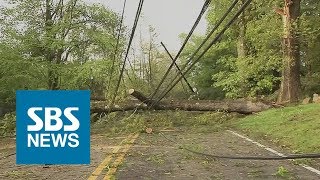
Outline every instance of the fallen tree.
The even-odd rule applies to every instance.
[[[128,93],[140,101],[140,103],[134,102],[128,102],[124,104],[120,105],[116,105],[112,107],[105,106],[97,103],[92,103],[91,113],[107,113],[120,111],[139,110],[173,110],[196,111],[216,111],[235,112],[245,114],[249,114],[263,111],[272,107],[272,105],[268,105],[264,103],[260,102],[255,102],[243,100],[233,100],[220,101],[198,100],[179,100],[175,101],[173,100],[156,103],[153,100],[149,99],[140,92],[133,89],[129,89]]]

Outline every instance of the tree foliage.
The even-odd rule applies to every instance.
[[[95,4],[88,4],[80,0],[6,0],[7,4],[0,10],[0,101],[0,106],[7,105],[14,107],[15,90],[22,89],[91,89],[94,96],[103,96],[109,98],[113,95],[114,88],[112,84],[117,80],[119,75],[118,68],[123,60],[121,56],[124,48],[126,31],[122,29],[118,54],[114,54],[119,28],[119,15],[103,6]],[[201,99],[213,99],[259,97],[267,96],[272,98],[277,96],[281,81],[281,73],[283,69],[283,21],[281,16],[276,12],[284,6],[283,0],[268,1],[256,0],[249,7],[231,27],[220,40],[218,44],[214,45],[195,67],[187,79],[197,88]],[[320,4],[318,0],[303,0],[301,4],[301,14],[298,19],[293,25],[299,36],[300,47],[301,73],[301,84],[303,95],[309,95],[315,93],[320,93],[320,64],[318,59],[320,44],[320,16],[319,12]],[[124,82],[120,88],[139,87],[143,92],[151,94],[171,63],[169,56],[162,51],[155,41],[157,35],[153,27],[149,27],[149,41],[140,40],[140,49],[133,51],[126,68]],[[212,1],[207,16],[209,32],[230,5],[230,1],[222,0],[220,1]],[[184,64],[205,37],[193,36],[179,60],[178,64]],[[183,81],[172,91],[171,96],[184,98],[189,96],[186,86]],[[160,90],[164,90],[178,72],[172,69],[166,82]],[[111,67],[114,63],[115,71],[111,73]],[[234,12],[227,17],[228,21]],[[240,8],[242,0],[236,8]],[[186,36],[182,34],[181,39]]]
[[[249,8],[243,13],[243,18],[239,18],[235,24],[229,29],[219,43],[212,47],[210,50],[193,71],[192,78],[204,96],[216,99],[223,97],[223,93],[228,98],[239,98],[268,96],[273,98],[277,95],[281,80],[283,53],[282,49],[283,23],[281,16],[276,13],[277,9],[283,7],[284,3],[283,0],[271,1],[265,1],[260,0],[253,1]],[[301,74],[304,94],[320,92],[319,85],[319,71],[318,50],[316,50],[319,46],[319,1],[308,0],[301,3],[301,15],[299,19],[299,25],[297,30],[300,36],[301,46],[300,54],[302,63],[301,66],[302,70]],[[213,1],[207,16],[208,26],[209,31],[230,5],[231,1]],[[188,48],[184,54],[185,60],[198,47],[203,37],[194,37]],[[239,48],[238,44],[241,37],[244,42],[245,54],[242,58],[239,54]],[[245,28],[245,33],[243,38],[240,32],[241,27]],[[203,91],[210,91],[209,95]]]
[[[109,73],[109,69],[113,60],[118,32],[119,23],[119,19],[118,15],[105,7],[101,5],[93,4],[87,4],[80,0],[7,0],[7,5],[3,7],[0,16],[1,23],[0,28],[1,33],[0,40],[0,50],[1,54],[0,59],[1,66],[0,75],[0,82],[1,86],[0,97],[2,102],[13,103],[15,90],[22,89],[86,89],[93,88],[93,92],[102,95],[107,92],[106,86]],[[124,31],[121,32],[119,52],[122,52],[124,41]],[[115,58],[115,64],[119,65],[119,59]]]

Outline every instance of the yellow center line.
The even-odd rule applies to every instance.
[[[134,135],[130,134],[128,137],[120,142],[119,146],[117,146],[113,149],[112,154],[107,156],[94,171],[88,179],[89,180],[96,180],[103,170],[110,162],[112,159],[113,154],[115,154],[120,150],[122,146],[120,145],[122,144],[126,141],[130,139]]]
[[[132,138],[129,142],[129,144],[126,144],[125,147],[122,152],[117,158],[112,165],[111,169],[110,167],[107,173],[103,179],[104,180],[110,180],[117,170],[118,166],[122,163],[126,155],[126,154],[133,145],[133,144],[137,138],[138,138],[139,134],[136,134],[136,135],[132,137]]]

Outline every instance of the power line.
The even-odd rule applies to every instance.
[[[320,158],[320,154],[299,154],[284,156],[271,156],[267,157],[249,156],[223,156],[215,155],[204,153],[199,152],[189,149],[185,147],[180,147],[183,149],[192,153],[199,155],[216,159],[223,159],[242,160],[292,160],[297,159],[316,158]]]
[[[145,0],[140,0],[139,3],[138,8],[136,14],[135,20],[133,26],[127,49],[123,64],[120,72],[120,76],[118,80],[115,92],[111,102],[111,106],[113,105],[118,94],[119,89],[124,72],[127,60],[133,39],[135,34],[136,28],[137,27],[140,16],[142,9],[144,1]]]
[[[320,158],[320,154],[299,154],[284,156],[270,156],[266,157],[250,156],[227,156],[217,155],[199,152],[188,148],[174,140],[169,138],[162,133],[160,133],[165,139],[177,145],[178,145],[179,148],[184,150],[198,155],[203,156],[210,158],[217,159],[222,159],[241,160],[291,160],[296,159],[315,158]]]
[[[214,44],[216,44],[225,32],[235,21],[239,16],[251,2],[253,0],[247,0],[241,7],[238,11],[233,17],[227,24],[220,32],[212,41],[207,47],[191,65],[187,68],[185,72],[183,72],[183,75],[186,76],[190,70],[194,67],[194,65],[200,61],[201,59]],[[155,103],[159,103],[176,85],[182,78],[182,76],[178,78],[177,81],[171,81],[173,82],[169,89],[166,90]],[[190,63],[193,59],[190,58],[188,62]],[[188,63],[187,63],[184,68],[183,70],[185,69]],[[178,77],[177,75],[176,77]]]
[[[229,8],[220,19],[213,28],[210,32],[202,42],[198,48],[196,50],[190,57],[189,59],[182,68],[182,71],[184,71],[184,70],[189,63],[193,60],[198,53],[213,34],[220,26],[224,20],[225,20],[228,15],[233,9],[235,7],[239,0],[235,0],[231,5]],[[177,74],[173,79],[172,81],[167,87],[164,92],[166,92],[167,91],[169,87],[171,87],[175,79],[178,78],[179,74]]]
[[[206,0],[202,8],[200,13],[195,22],[191,30],[185,40],[182,46],[175,57],[173,62],[168,69],[165,74],[162,78],[156,89],[152,95],[151,95],[150,99],[153,99],[154,97],[157,93],[162,85],[169,74],[169,73],[179,57],[184,49],[187,43],[192,35],[194,31],[198,25],[202,17],[206,11],[209,6],[211,2],[211,0]]]
[[[183,77],[184,80],[192,93],[196,93],[195,92],[192,87],[190,83],[188,81],[185,76],[184,77],[180,68],[177,64],[178,63],[174,62],[174,59],[170,53],[167,48],[162,41],[161,44],[162,45],[166,52],[169,56],[171,60],[172,60],[178,71]]]
[[[124,0],[123,9],[122,8],[122,13],[120,21],[120,25],[118,33],[116,45],[112,64],[110,71],[111,72],[110,75],[108,84],[107,88],[108,92],[110,89],[112,78],[114,73],[115,65],[116,57],[117,59],[118,50],[120,42],[121,35],[123,24],[124,16],[126,5],[127,0]]]

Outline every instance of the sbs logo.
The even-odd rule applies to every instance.
[[[90,91],[17,91],[17,100],[16,104],[17,112],[17,164],[90,164]]]
[[[50,108],[32,107],[34,108],[29,108],[28,112],[28,116],[35,122],[35,125],[28,125],[27,129],[28,133],[28,147],[50,147],[50,141],[52,141],[53,147],[57,148],[58,147],[65,147],[66,145],[70,147],[75,148],[79,146],[79,139],[78,141],[79,135],[76,133],[70,133],[75,132],[79,129],[80,124],[78,119],[72,114],[72,111],[79,111],[79,107],[74,107],[66,108],[63,113],[66,118],[73,124],[69,125],[63,125],[63,122],[61,118],[62,112],[61,108]],[[64,133],[51,134],[49,133],[36,133],[34,134],[29,132],[40,132],[44,128],[44,132],[58,132],[63,129]],[[37,111],[41,113],[44,109],[45,118],[44,122],[36,113]]]

